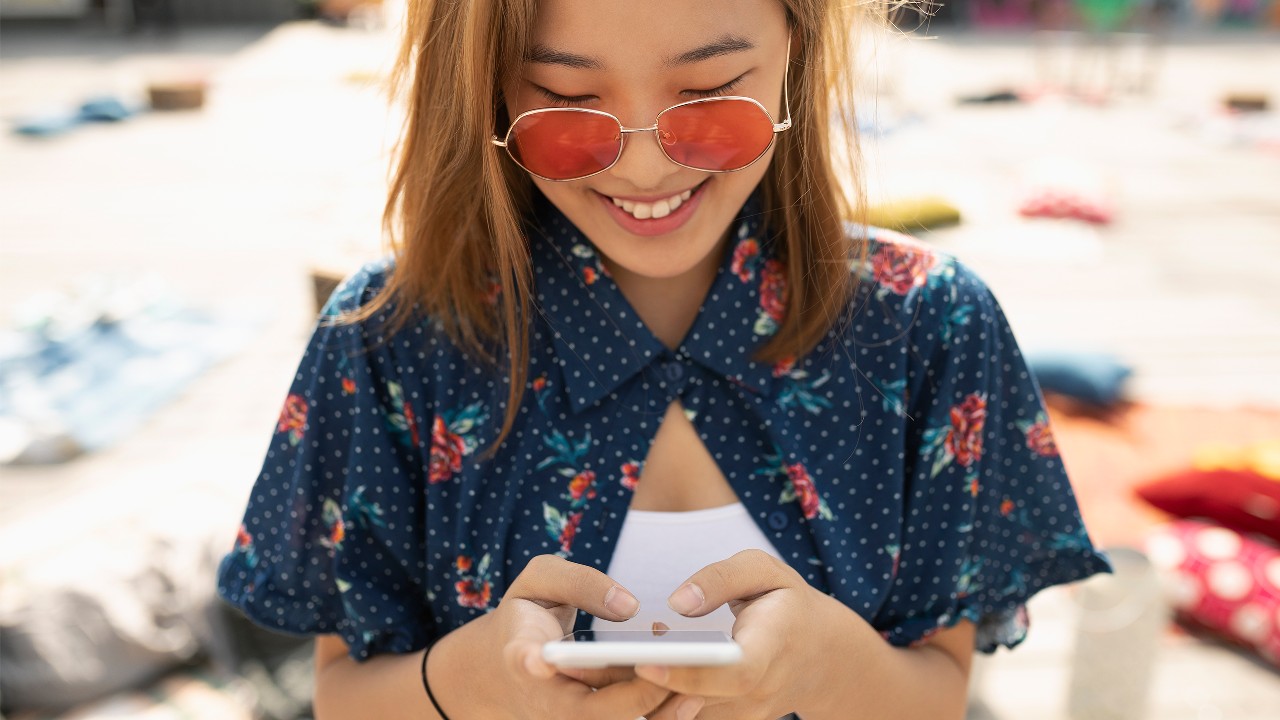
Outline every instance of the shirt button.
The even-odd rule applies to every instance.
[[[674,361],[666,364],[664,368],[664,373],[668,381],[673,382],[678,382],[683,378],[684,372],[683,366],[678,361]]]
[[[768,523],[771,528],[777,531],[783,530],[788,526],[789,522],[788,518],[785,512],[781,511],[773,511],[768,517]]]

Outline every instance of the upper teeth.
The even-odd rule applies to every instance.
[[[616,198],[612,198],[615,205],[623,209],[638,219],[662,218],[668,215],[676,209],[691,196],[693,190],[687,190],[677,195],[651,203],[635,202]]]

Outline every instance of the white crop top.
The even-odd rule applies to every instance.
[[[731,556],[745,549],[761,549],[776,557],[780,557],[776,549],[752,519],[743,504],[736,504],[689,512],[668,512],[628,510],[607,572],[611,578],[632,592],[640,602],[640,610],[634,618],[620,623],[595,618],[592,629],[650,629],[655,621],[665,622],[671,629],[715,629],[731,634],[734,617],[725,604],[703,618],[687,618],[670,609],[665,601],[683,582],[703,567]]]

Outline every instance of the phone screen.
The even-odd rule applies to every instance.
[[[654,630],[591,630],[575,632],[543,645],[543,658],[554,666],[583,668],[647,664],[660,664],[694,666],[712,666],[732,664],[741,661],[742,650],[726,633],[719,631],[658,629]]]

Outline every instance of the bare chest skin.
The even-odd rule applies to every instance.
[[[705,447],[695,428],[685,416],[683,407],[677,399],[669,406],[643,465],[641,475],[631,503],[631,509],[649,511],[682,512],[706,509],[733,504],[740,501]]]

